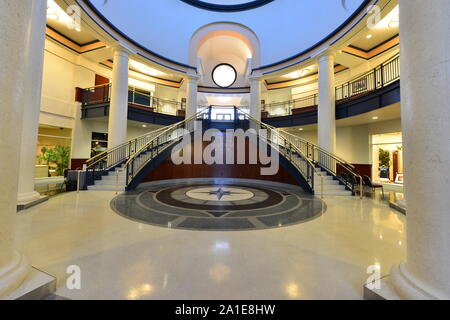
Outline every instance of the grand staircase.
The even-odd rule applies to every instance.
[[[349,196],[356,195],[362,188],[362,178],[354,172],[354,168],[351,164],[319,147],[285,131],[265,124],[241,110],[236,108],[236,120],[241,125],[246,122],[245,126],[254,129],[255,134],[259,135],[267,144],[283,156],[301,177],[304,182],[304,190],[316,195],[325,196]],[[211,126],[210,115],[210,110],[205,109],[197,114],[176,124],[153,131],[134,139],[94,157],[87,162],[86,179],[89,190],[125,191],[133,189],[139,184],[143,169],[157,161],[159,156],[168,156],[164,152],[170,151],[172,147],[182,139],[186,132],[193,134],[196,121],[208,122]],[[263,128],[266,134],[261,134]]]

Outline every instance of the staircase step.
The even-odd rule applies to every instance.
[[[124,185],[120,185],[116,187],[115,185],[95,185],[91,186],[88,186],[88,190],[91,191],[125,191],[126,186]]]
[[[352,196],[352,192],[351,191],[343,190],[324,190],[323,195],[328,196]],[[316,190],[316,195],[319,196],[322,194],[320,190],[318,190],[317,192]]]
[[[116,180],[99,180],[95,182],[95,185],[100,185],[104,186],[107,185],[111,185],[115,186],[116,184]],[[126,180],[118,180],[117,183],[120,187],[120,185],[124,185],[126,184]]]
[[[323,180],[329,180],[334,181],[334,177],[332,176],[324,175],[320,176],[316,174],[313,176],[320,181],[322,178],[323,176]]]
[[[345,187],[342,185],[328,185],[324,184],[323,187],[324,190],[345,190]],[[320,182],[317,186],[316,184],[316,188],[319,190],[321,189],[321,185]]]

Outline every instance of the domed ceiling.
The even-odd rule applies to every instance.
[[[261,49],[261,66],[269,65],[289,58],[307,50],[325,38],[340,26],[368,1],[362,0],[328,0],[324,1],[310,0],[166,0],[89,0],[84,1],[89,2],[117,28],[129,37],[151,51],[167,58],[183,64],[189,64],[189,47],[192,36],[200,28],[213,22],[229,22],[243,25],[252,30],[258,37]],[[237,11],[239,5],[241,9]]]

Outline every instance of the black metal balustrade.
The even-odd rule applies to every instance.
[[[336,92],[336,100],[338,104],[343,101],[366,94],[385,87],[400,79],[400,56],[397,55],[386,62],[378,66],[372,70],[358,77],[335,88]],[[270,117],[285,116],[293,115],[293,110],[318,106],[318,93],[301,98],[283,102],[279,102],[262,105],[263,110],[268,112]]]
[[[336,101],[348,99],[368,93],[382,88],[400,79],[400,58],[398,55],[377,67],[369,72],[353,80],[341,85],[336,88]]]
[[[277,146],[280,153],[299,171],[315,194],[320,194],[323,190],[323,175],[315,168],[321,168],[341,182],[348,190],[351,190],[354,195],[359,193],[362,198],[362,177],[355,172],[355,167],[341,158],[301,138],[281,129],[275,128],[260,121],[255,119],[242,110],[239,111],[258,128],[267,129],[267,141],[271,144]],[[316,183],[315,179],[321,180],[321,184]]]
[[[315,94],[296,99],[283,102],[279,102],[268,104],[262,106],[263,111],[267,111],[271,117],[281,116],[292,115],[294,109],[298,109],[317,106],[318,104],[318,94]]]
[[[145,107],[154,112],[176,115],[177,110],[185,110],[185,104],[180,102],[158,98],[153,96],[148,92],[131,86],[128,91],[128,102],[133,105]],[[105,84],[107,85],[102,85],[84,89],[82,91],[82,105],[83,107],[91,105],[110,103],[111,97],[111,84]]]

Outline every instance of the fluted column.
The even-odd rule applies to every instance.
[[[449,170],[450,166],[450,81],[450,2],[446,0],[425,1],[421,0],[400,0],[401,90],[401,99],[405,179],[405,193],[407,201],[407,261],[393,268],[390,277],[390,281],[399,296],[406,299],[450,299],[450,199],[448,190],[450,178]]]
[[[261,81],[259,77],[252,77],[249,79],[250,83],[250,114],[251,116],[259,121],[261,121]]]
[[[335,97],[335,84],[334,61],[334,55],[328,51],[318,56],[319,78],[318,85],[319,89],[318,116],[318,143],[320,147],[331,153],[335,153],[336,149],[336,120]]]
[[[120,46],[116,46],[114,49],[114,61],[112,78],[111,99],[109,113],[108,136],[108,148],[113,148],[127,141],[127,125],[128,103],[128,88],[129,66],[129,56],[130,52],[126,49]]]
[[[26,258],[14,251],[14,241],[19,173],[20,146],[21,140],[24,108],[25,80],[29,75],[25,73],[27,64],[28,42],[31,31],[30,25],[32,8],[34,1],[1,0],[0,5],[0,69],[2,73],[0,80],[0,149],[2,153],[0,160],[0,175],[2,183],[0,183],[0,298],[4,297],[20,286],[29,271],[30,265]]]
[[[199,77],[195,75],[190,75],[187,79],[187,94],[188,92],[186,111],[186,119],[191,117],[195,115],[197,113],[198,103],[197,104],[198,98],[197,99],[198,93],[198,83]]]
[[[31,22],[32,27],[31,30],[29,46],[29,54],[25,74],[27,74],[24,97],[23,127],[22,131],[21,148],[19,178],[18,204],[25,204],[34,202],[40,198],[40,194],[34,190],[34,184],[36,157],[37,140],[39,124],[43,70],[44,57],[45,37],[46,20],[47,0],[34,0]]]

